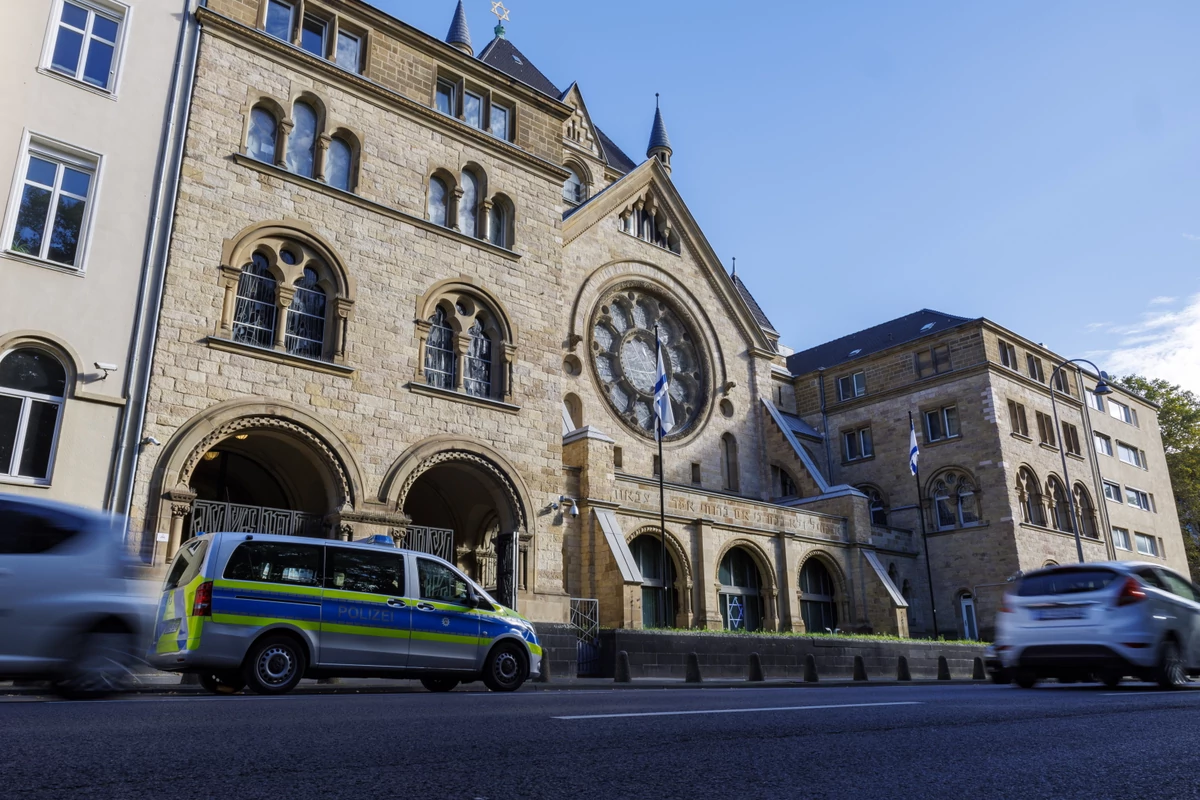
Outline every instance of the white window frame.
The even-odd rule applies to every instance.
[[[1086,400],[1089,407],[1102,413],[1106,411],[1104,404],[1103,397],[1094,392],[1094,386],[1090,389],[1085,389]]]
[[[1046,381],[1042,359],[1034,354],[1027,353],[1027,369],[1030,374],[1029,378],[1046,385]]]
[[[1111,437],[1097,432],[1093,432],[1094,445],[1098,453],[1105,456],[1114,457],[1114,451]]]
[[[865,396],[866,392],[865,372],[860,370],[848,375],[840,376],[837,380],[839,400],[843,401]],[[843,394],[842,387],[842,381],[848,379],[850,380],[852,394],[847,395]],[[861,392],[858,380],[861,376]]]
[[[363,66],[363,59],[364,55],[363,50],[364,39],[361,35],[342,30],[339,28],[334,39],[333,52],[333,62],[340,68],[351,72],[355,74],[362,74]],[[352,67],[341,64],[338,60],[340,41],[342,37],[354,40],[357,44],[357,61]]]
[[[1111,481],[1103,480],[1104,495],[1107,500],[1122,504],[1125,502],[1122,488],[1120,484]],[[1116,496],[1115,497],[1110,494],[1110,488]]]
[[[22,136],[18,160],[7,205],[8,210],[0,234],[0,253],[7,257],[74,274],[85,275],[89,255],[96,208],[100,198],[104,161],[104,156],[25,130]],[[80,231],[80,240],[77,246],[77,256],[75,265],[67,265],[37,256],[13,251],[11,247],[31,154],[90,173],[92,178]],[[57,187],[51,198],[51,209],[56,209]]]
[[[1142,451],[1135,447],[1126,443],[1117,440],[1116,444],[1117,446],[1118,459],[1122,462],[1140,469],[1146,470],[1144,455]],[[1129,453],[1132,460],[1124,457],[1125,452]]]
[[[846,462],[856,462],[874,457],[873,442],[873,434],[871,434],[871,427],[870,425],[843,432],[843,455]],[[865,452],[863,433],[868,435],[872,444],[870,453]],[[851,439],[857,444],[858,456],[851,457],[849,447]]]
[[[89,12],[89,26],[85,34],[85,43],[80,53],[80,59],[75,75],[70,75],[51,66],[59,28],[64,0],[53,0],[38,70],[43,74],[64,80],[101,96],[117,99],[125,52],[124,44],[132,17],[132,7],[115,0],[69,0],[75,5],[86,8]],[[82,71],[86,62],[87,51],[90,44],[93,21],[96,13],[116,19],[118,26],[108,86],[101,88],[87,82],[82,78]]]
[[[300,21],[298,43],[298,47],[305,52],[323,59],[329,60],[329,52],[331,25],[329,21],[318,15],[305,11]],[[315,53],[304,47],[303,42],[305,27],[310,20],[321,25],[322,30],[321,35],[321,53]]]
[[[262,31],[272,37],[290,44],[294,43],[298,31],[297,18],[299,11],[299,3],[294,0],[267,0],[263,5]],[[289,8],[288,38],[277,37],[267,29],[268,18],[271,4],[283,5]]]
[[[474,91],[464,87],[462,94],[461,113],[461,118],[464,123],[477,130],[485,132],[489,132],[487,125],[487,114],[489,105],[487,96],[482,92]],[[471,123],[467,118],[467,100],[468,96],[479,100],[479,125],[477,126]]]
[[[1015,372],[1019,372],[1019,365],[1017,360],[1015,347],[1011,344],[1003,340],[998,340],[1001,360],[1001,365]]]
[[[956,403],[938,408],[922,412],[925,424],[925,434],[927,442],[936,442],[959,438],[961,434],[961,421],[958,415]],[[941,437],[933,438],[930,423],[930,415],[940,418],[943,433]],[[950,435],[947,413],[951,410],[955,411],[956,428],[959,430]]]
[[[69,383],[71,374],[63,360],[57,353],[34,346],[32,349],[40,349],[46,352],[60,364],[66,377],[63,396],[59,397],[0,387],[0,395],[22,399],[22,403],[11,461],[0,474],[0,483],[41,486],[49,486],[52,482],[56,461],[58,443],[61,432],[67,397],[70,391]],[[29,414],[33,401],[56,405],[58,409],[45,478],[30,477],[8,472],[15,466],[18,470],[28,429]],[[15,351],[31,348],[28,343],[16,343],[0,351],[0,361]]]
[[[1125,489],[1126,502],[1129,506],[1137,508],[1144,511],[1152,511],[1153,506],[1151,502],[1149,493],[1144,491],[1127,485]],[[1141,500],[1144,496],[1145,504],[1143,505]],[[1135,498],[1138,502],[1132,502]]]
[[[1110,398],[1108,402],[1109,410],[1109,415],[1116,419],[1131,425],[1137,426],[1136,417],[1136,412],[1127,404]]]
[[[1132,548],[1129,529],[1113,526],[1112,529],[1112,538],[1115,549],[1130,552]]]
[[[1155,537],[1144,533],[1135,532],[1134,535],[1136,550],[1139,554],[1152,556],[1157,558],[1161,557],[1157,541]],[[1147,549],[1143,549],[1143,542],[1148,543]]]

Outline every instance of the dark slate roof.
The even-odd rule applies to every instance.
[[[601,130],[597,126],[596,131],[599,138],[605,158],[609,165],[620,172],[627,174],[637,167],[636,163],[628,156]]]
[[[672,149],[670,143],[662,116],[660,108],[656,107],[655,115],[647,152],[647,157],[654,149],[662,147],[668,150]]]
[[[561,91],[522,53],[507,38],[495,37],[478,56],[480,60],[515,79],[528,85],[536,90],[557,100],[561,97]]]
[[[820,433],[801,418],[801,417],[780,411],[780,416],[788,427],[794,434],[819,441],[821,437]]]
[[[796,353],[787,358],[788,369],[794,375],[801,375],[822,367],[830,368],[877,353],[890,347],[930,336],[973,320],[927,309],[919,311]]]
[[[758,325],[766,330],[774,333],[778,332],[750,292],[748,288],[736,273],[732,276],[732,280],[739,294],[748,307]]]
[[[464,45],[473,52],[468,25],[462,0],[459,0],[448,32],[445,41],[451,45],[460,44]]]

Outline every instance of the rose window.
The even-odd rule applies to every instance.
[[[601,303],[593,321],[591,342],[592,360],[602,392],[619,417],[638,432],[652,437],[654,430],[653,396],[656,377],[655,326],[661,341],[676,425],[668,439],[675,438],[687,432],[695,422],[705,400],[704,366],[699,356],[696,337],[672,307],[657,297],[639,289],[624,289],[609,294]]]

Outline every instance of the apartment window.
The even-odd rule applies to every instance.
[[[1103,397],[1097,394],[1092,390],[1085,390],[1086,401],[1088,406],[1098,411],[1102,412],[1105,410]]]
[[[1046,383],[1041,359],[1031,354],[1027,354],[1027,366],[1030,377],[1041,383]]]
[[[496,137],[508,141],[512,139],[511,127],[512,113],[509,107],[493,102],[490,109],[490,133]]]
[[[1013,433],[1024,437],[1028,437],[1028,428],[1025,408],[1022,404],[1012,400],[1008,400],[1008,405],[1011,425]]]
[[[0,476],[24,479],[38,483],[47,483],[50,477],[66,389],[67,374],[61,362],[49,352],[33,347],[22,347],[0,356]]]
[[[18,170],[23,178],[9,207],[13,209],[7,230],[8,251],[77,269],[82,266],[92,197],[99,158],[41,140],[30,139]]]
[[[457,96],[457,88],[455,84],[446,80],[440,79],[437,82],[436,93],[436,107],[438,111],[449,116],[455,116],[457,104],[456,100]]]
[[[1112,537],[1114,546],[1116,549],[1128,551],[1131,550],[1129,531],[1123,528],[1112,527]]]
[[[838,378],[838,391],[840,400],[845,400],[854,398],[865,395],[866,391],[865,386],[865,373],[860,371],[851,375]]]
[[[1143,451],[1119,441],[1118,440],[1117,445],[1118,458],[1123,462],[1142,469],[1146,469],[1145,455]]]
[[[1138,554],[1160,557],[1160,549],[1157,541],[1155,537],[1140,533],[1135,533],[1135,540]]]
[[[1097,452],[1104,455],[1110,456],[1114,455],[1113,447],[1111,438],[1102,434],[1094,433],[1094,442]]]
[[[335,59],[338,66],[346,70],[357,73],[361,71],[362,38],[354,34],[339,30],[337,37],[337,45],[335,55]]]
[[[873,446],[871,430],[869,426],[850,431],[843,432],[844,448],[844,454],[847,461],[861,460],[873,456]]]
[[[1137,427],[1138,421],[1136,412],[1127,405],[1119,401],[1109,398],[1108,402],[1109,412],[1110,416]]]
[[[305,14],[302,25],[300,43],[301,48],[319,57],[325,58],[327,52],[326,43],[328,24],[323,20],[310,14]]]
[[[1054,388],[1062,394],[1071,395],[1070,383],[1067,370],[1063,369],[1059,369],[1053,373],[1053,380]]]
[[[1016,371],[1018,370],[1018,365],[1016,353],[1014,346],[1004,341],[999,341],[1000,361],[1003,366]]]
[[[483,129],[484,99],[481,95],[468,91],[464,92],[463,114],[463,118],[465,122],[475,128],[479,129]]]
[[[295,6],[291,3],[280,0],[269,0],[267,8],[265,23],[265,29],[268,34],[287,42],[292,42],[295,20]]]
[[[1117,503],[1123,503],[1122,491],[1119,484],[1108,481],[1103,481],[1104,494],[1107,499]]]
[[[934,442],[959,436],[959,425],[956,405],[924,412],[926,442]]]
[[[45,66],[54,71],[106,91],[112,91],[115,85],[118,49],[124,15],[122,6],[63,0],[53,34],[53,43]]]
[[[1079,456],[1082,455],[1077,426],[1064,421],[1062,424],[1063,445],[1068,453]]]
[[[1152,511],[1153,507],[1150,497],[1146,492],[1127,486],[1126,485],[1125,490],[1128,505],[1138,508],[1145,511]]]
[[[1056,441],[1054,425],[1052,418],[1048,415],[1039,411],[1036,414],[1036,420],[1038,428],[1040,443],[1052,446],[1056,446]]]
[[[924,378],[945,372],[950,371],[950,350],[948,345],[941,345],[914,353],[916,371],[918,378]]]

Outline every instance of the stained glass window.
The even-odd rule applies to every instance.
[[[430,319],[431,327],[426,343],[425,374],[428,385],[450,390],[455,389],[455,356],[453,347],[454,333],[448,323],[444,309],[439,306]]]
[[[468,331],[468,342],[466,362],[466,373],[464,377],[464,388],[467,394],[482,397],[490,397],[492,393],[492,343],[486,334],[478,317]]]
[[[276,321],[277,283],[274,277],[270,274],[266,257],[257,253],[252,256],[251,262],[243,267],[238,283],[232,331],[234,341],[268,348],[273,347]]]
[[[324,335],[327,298],[324,291],[319,287],[317,274],[312,268],[305,268],[302,276],[295,284],[295,293],[288,311],[285,345],[289,353],[312,358],[322,358],[324,350]]]

